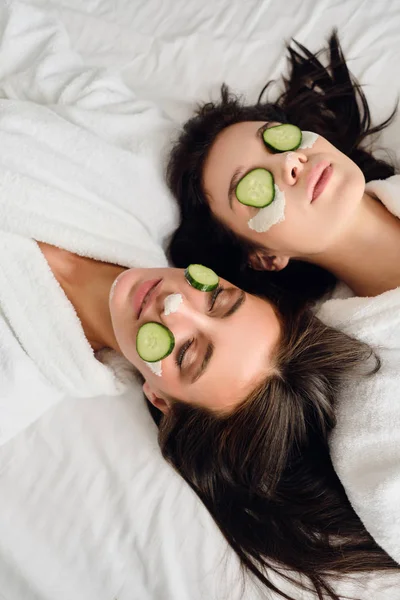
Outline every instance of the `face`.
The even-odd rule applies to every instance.
[[[203,173],[203,184],[213,213],[233,231],[242,237],[267,249],[269,255],[277,257],[276,269],[285,266],[290,258],[296,258],[314,261],[319,254],[326,252],[339,242],[364,193],[365,183],[364,177],[357,165],[320,135],[311,147],[290,152],[274,153],[264,145],[262,134],[265,129],[279,123],[243,122],[231,126],[222,131],[216,139],[208,155]],[[280,193],[284,195],[284,210],[280,205],[278,218],[271,213],[278,210],[276,198],[269,207],[262,209],[266,217],[271,210],[270,227],[265,231],[257,231],[249,227],[249,222],[258,223],[261,210],[238,202],[235,192],[236,185],[245,174],[259,167],[271,172]],[[325,170],[324,178],[317,182]],[[280,195],[278,201],[282,204]]]
[[[144,391],[149,400],[164,412],[168,410],[172,398],[218,411],[230,411],[251,392],[256,385],[273,370],[273,356],[280,334],[280,324],[273,308],[269,303],[246,293],[220,278],[218,293],[198,291],[187,282],[183,269],[133,269],[125,271],[116,281],[110,299],[110,309],[114,332],[121,352],[141,373],[145,379]],[[136,347],[136,339],[139,328],[150,321],[162,324],[171,331],[175,339],[174,351],[161,361],[162,376],[155,374],[139,356]],[[165,310],[165,299],[173,294],[181,295],[178,302],[166,302],[170,310]]]

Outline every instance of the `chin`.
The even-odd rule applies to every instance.
[[[349,210],[351,212],[352,208],[358,207],[362,200],[365,190],[365,179],[361,170],[356,166],[356,170],[344,177],[343,183],[337,190],[337,195],[338,199],[342,200],[341,205],[342,203],[344,214]]]

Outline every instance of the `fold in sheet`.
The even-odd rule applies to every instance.
[[[71,50],[65,31],[51,16],[23,3],[0,7],[0,20],[4,25],[0,39],[0,241],[1,254],[0,275],[0,339],[12,330],[17,344],[12,360],[25,362],[28,356],[31,371],[38,376],[29,378],[29,386],[23,389],[23,379],[13,388],[11,382],[10,355],[0,353],[0,376],[3,382],[0,397],[3,426],[0,432],[0,444],[5,442],[66,394],[75,397],[119,394],[123,386],[112,369],[98,360],[85,337],[78,317],[50,270],[35,241],[45,242],[87,257],[128,267],[167,267],[163,245],[176,224],[177,209],[164,181],[164,149],[168,144],[175,127],[154,105],[138,100],[119,75],[84,66],[79,56]],[[32,410],[20,410],[19,424],[17,417],[19,402],[25,406],[27,402],[25,396],[32,397]],[[12,402],[14,409],[8,413],[7,404]]]

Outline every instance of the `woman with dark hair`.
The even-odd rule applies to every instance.
[[[169,186],[178,201],[181,213],[181,222],[171,241],[170,252],[173,262],[179,267],[184,260],[205,262],[233,281],[262,293],[272,289],[289,291],[291,303],[301,304],[320,297],[333,288],[336,279],[346,282],[356,295],[375,295],[400,285],[400,222],[391,212],[400,214],[399,208],[391,197],[400,187],[392,165],[373,156],[363,145],[367,137],[380,131],[392,120],[394,113],[382,124],[373,128],[367,102],[360,86],[351,79],[335,32],[329,40],[329,65],[325,68],[317,57],[298,43],[299,51],[289,47],[291,73],[285,84],[285,90],[274,103],[262,101],[267,84],[256,105],[246,106],[223,86],[220,102],[205,104],[186,124],[171,154],[168,171]],[[240,183],[256,170],[270,173],[285,204],[282,214],[275,218],[279,195],[266,207],[261,208],[238,201],[237,192]],[[265,130],[287,123],[293,124],[306,135],[314,134],[313,141],[289,152],[272,150],[264,141]],[[365,186],[365,181],[388,179],[393,190],[376,183]],[[265,222],[260,224],[261,212]]]
[[[352,81],[335,32],[329,40],[329,65],[326,69],[317,57],[298,43],[299,51],[289,47],[291,71],[283,92],[275,103],[262,102],[265,87],[256,106],[246,106],[223,86],[221,102],[205,104],[186,124],[171,153],[168,171],[169,186],[179,203],[181,222],[170,243],[170,257],[178,267],[188,261],[204,262],[248,291],[276,299],[283,313],[311,303],[333,290],[337,278],[345,282],[357,295],[370,297],[329,300],[319,310],[322,320],[380,349],[379,355],[385,367],[373,377],[344,378],[328,417],[326,402],[313,404],[322,381],[299,371],[295,360],[285,370],[285,382],[307,382],[299,405],[291,383],[289,396],[272,387],[267,403],[246,403],[229,422],[211,420],[197,412],[195,422],[187,407],[173,413],[161,423],[160,438],[164,454],[175,465],[201,497],[245,565],[269,588],[264,569],[273,560],[287,564],[309,577],[319,598],[337,598],[328,577],[366,569],[364,542],[346,495],[371,536],[399,564],[400,554],[397,508],[400,500],[399,454],[396,449],[400,417],[393,402],[399,385],[398,370],[400,350],[399,294],[400,276],[400,208],[400,185],[393,166],[374,157],[362,144],[367,137],[382,130],[392,120],[394,113],[383,123],[373,128],[366,99],[359,85]],[[336,372],[335,360],[325,354],[315,339],[307,338],[306,347],[293,341],[287,345],[303,359],[311,352],[323,378]],[[211,444],[215,449],[212,463],[208,460],[207,449]],[[318,423],[323,414],[325,422],[323,437]]]
[[[141,271],[131,270],[119,278],[111,305],[114,327],[121,350],[144,377],[143,389],[150,403],[161,411],[153,414],[159,427],[159,442],[162,453],[198,494],[243,565],[268,589],[287,599],[298,599],[280,590],[270,577],[271,570],[298,584],[300,589],[311,589],[320,598],[338,599],[334,584],[335,577],[369,571],[397,569],[398,565],[376,544],[355,513],[333,468],[328,449],[328,436],[336,424],[335,407],[340,390],[352,381],[370,380],[379,369],[380,361],[368,345],[325,325],[308,310],[286,315],[267,302],[250,295],[233,316],[228,316],[240,290],[221,280],[221,291],[205,293],[192,288],[180,270],[152,271],[164,281],[155,289],[146,312],[134,323],[126,292]],[[143,363],[132,343],[139,327],[149,319],[169,327],[179,342],[175,355],[162,360],[162,378]],[[207,373],[188,387],[186,370],[196,371],[208,359],[204,337],[215,340],[218,367],[210,361]],[[163,308],[171,291],[183,298],[177,312],[166,316]],[[306,576],[301,584],[296,575]]]

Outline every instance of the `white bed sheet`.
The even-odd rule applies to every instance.
[[[63,402],[0,450],[0,599],[9,600],[233,600],[240,597],[241,588],[237,562],[230,552],[225,553],[225,544],[208,515],[192,492],[161,459],[156,444],[156,432],[138,392],[118,399],[72,400]],[[333,25],[337,25],[352,70],[364,84],[376,119],[387,115],[400,91],[400,3],[396,1],[314,0],[265,1],[195,0],[33,0],[29,3],[45,8],[63,22],[73,43],[88,63],[122,70],[126,82],[143,98],[155,100],[177,119],[187,118],[195,102],[215,97],[223,80],[252,100],[267,79],[277,77],[284,69],[283,40],[292,36],[316,50]],[[363,600],[400,600],[400,576],[379,578],[363,577],[361,587],[351,591]],[[399,118],[384,135],[380,144],[398,153]],[[261,597],[250,584],[244,591],[245,600]]]
[[[312,49],[319,49],[333,26],[338,27],[344,50],[352,71],[363,83],[376,119],[387,116],[400,92],[400,43],[399,39],[400,7],[398,0],[310,0],[245,0],[101,0],[31,0],[35,4],[55,12],[64,23],[76,48],[93,65],[106,65],[122,69],[126,80],[139,94],[165,104],[178,118],[185,118],[197,101],[217,97],[222,80],[251,100],[255,100],[265,81],[280,76],[286,65],[283,49],[284,42],[294,38]],[[400,117],[384,135],[382,145],[397,150],[400,128]]]

